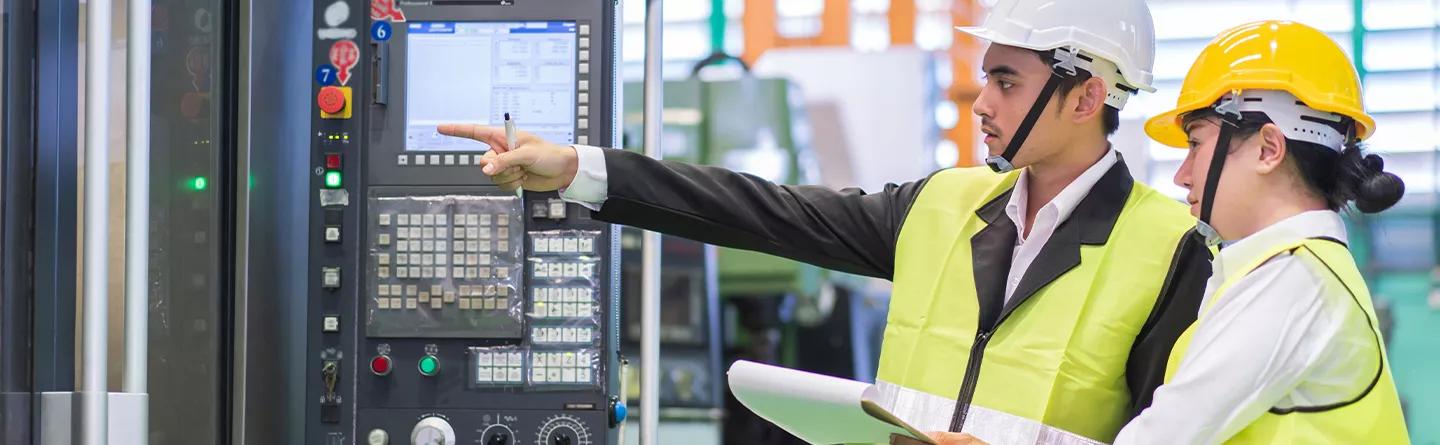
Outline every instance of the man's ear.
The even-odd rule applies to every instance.
[[[1285,137],[1281,129],[1273,123],[1264,125],[1256,135],[1259,139],[1258,161],[1256,165],[1257,173],[1267,174],[1279,168],[1283,164],[1288,152],[1288,145]]]
[[[1106,88],[1104,80],[1098,77],[1091,77],[1080,84],[1071,93],[1075,97],[1071,110],[1074,114],[1072,120],[1076,123],[1082,123],[1092,119],[1101,118],[1105,106],[1106,96]]]

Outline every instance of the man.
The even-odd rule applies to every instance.
[[[886,407],[923,431],[967,432],[993,443],[1110,441],[1125,422],[1149,403],[1149,395],[1163,378],[1166,358],[1177,335],[1194,320],[1208,268],[1209,252],[1189,230],[1196,224],[1184,206],[1135,181],[1106,138],[1118,126],[1118,112],[1130,94],[1150,88],[1153,42],[1152,21],[1143,0],[1099,1],[1001,0],[983,27],[961,30],[991,41],[982,63],[988,79],[973,107],[981,119],[991,168],[946,169],[916,182],[887,186],[878,193],[807,186],[781,186],[727,170],[652,160],[626,151],[556,145],[524,133],[511,148],[498,128],[461,125],[442,125],[441,133],[483,141],[495,149],[484,158],[482,171],[503,189],[562,190],[562,197],[597,210],[593,217],[720,245],[761,251],[842,271],[894,280],[894,290],[877,379]]]

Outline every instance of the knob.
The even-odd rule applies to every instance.
[[[456,445],[456,436],[453,428],[445,419],[433,416],[424,418],[415,426],[411,436],[411,443],[415,445]]]
[[[317,97],[317,102],[319,107],[324,113],[331,114],[338,114],[343,111],[346,105],[346,101],[344,93],[339,87],[333,86],[326,86],[321,88]]]
[[[389,445],[389,437],[387,431],[377,428],[370,431],[367,438],[369,445]]]
[[[554,437],[552,445],[573,445],[572,440],[569,436],[562,435]]]
[[[510,438],[508,434],[504,433],[497,433],[496,435],[492,436],[489,440],[485,445],[508,445],[510,442]]]

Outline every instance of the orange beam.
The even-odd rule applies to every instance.
[[[745,9],[742,19],[742,27],[744,31],[745,48],[741,58],[753,66],[765,51],[776,48],[791,47],[848,46],[850,41],[850,0],[825,0],[821,16],[821,28],[819,33],[813,36],[792,38],[780,36],[777,30],[778,16],[775,7],[775,0],[745,0]]]
[[[965,34],[956,32],[949,52],[952,69],[952,82],[947,91],[947,96],[956,103],[959,114],[959,119],[954,127],[945,132],[945,136],[955,144],[959,151],[957,166],[973,166],[977,164],[975,137],[977,133],[973,111],[974,100],[978,95],[980,87],[975,78],[983,51],[982,42]],[[954,0],[951,6],[951,15],[952,23],[957,26],[970,26],[978,24],[983,17],[983,9],[976,0]]]
[[[915,44],[915,32],[917,12],[915,0],[891,0],[888,12],[888,22],[892,46],[911,45]]]

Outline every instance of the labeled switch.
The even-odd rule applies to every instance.
[[[332,333],[340,331],[340,320],[338,315],[327,315],[323,318],[322,327],[322,332]]]
[[[352,117],[352,108],[350,104],[352,101],[352,91],[350,87],[346,86],[326,86],[321,88],[317,96],[317,102],[323,119],[348,119]]]
[[[324,238],[326,242],[331,243],[337,243],[341,241],[341,236],[340,227],[336,226],[326,226],[324,230]]]
[[[329,289],[338,289],[340,286],[340,267],[322,267],[322,287]]]

